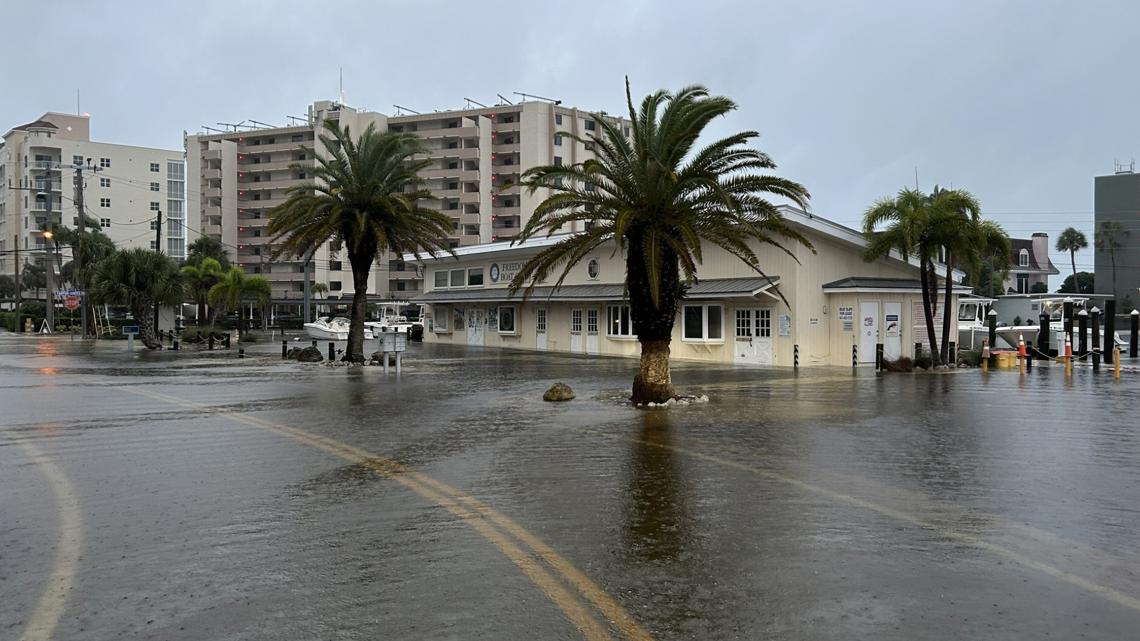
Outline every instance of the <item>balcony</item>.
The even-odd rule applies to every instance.
[[[50,170],[59,171],[59,160],[37,160],[32,162],[31,167],[32,169],[41,170]]]
[[[289,159],[266,162],[238,162],[239,172],[254,172],[277,171],[290,169],[296,166],[307,168],[312,167],[314,162],[312,158],[304,160],[295,160]]]
[[[520,193],[520,188],[519,183],[515,181],[508,183],[505,181],[497,181],[496,187],[493,191],[494,196],[518,196]]]
[[[220,225],[207,224],[203,226],[203,233],[207,235],[218,236],[222,235],[222,226]]]
[[[459,199],[461,195],[460,189],[436,189],[431,191],[435,197],[439,199]]]
[[[494,217],[498,218],[502,217],[519,216],[521,215],[521,208],[518,206],[495,206],[492,211]]]
[[[468,245],[472,245],[481,244],[481,239],[480,235],[476,234],[465,234],[459,237],[460,240],[460,244],[464,246]]]
[[[256,154],[295,150],[302,151],[305,146],[311,147],[313,141],[287,142],[278,142],[271,144],[252,145],[247,143],[239,143],[239,154]]]
[[[478,191],[470,192],[472,191],[464,191],[458,196],[461,203],[466,204],[479,204],[481,201],[482,193]]]
[[[49,182],[37,180],[32,185],[34,189],[42,191],[47,191],[49,186]],[[50,190],[54,192],[61,191],[62,184],[61,181],[50,181]]]
[[[217,180],[221,179],[222,175],[221,169],[204,169],[201,173],[201,178],[208,180]]]
[[[300,185],[313,183],[311,178],[302,179],[288,178],[283,179],[264,181],[258,181],[238,182],[237,186],[240,191],[262,191],[276,189],[284,189]]]
[[[217,187],[209,187],[202,190],[201,194],[203,198],[222,198],[222,192],[221,188]]]
[[[497,155],[501,155],[519,153],[520,151],[520,145],[517,141],[512,143],[494,144],[492,148],[493,153]]]
[[[202,207],[201,214],[205,216],[215,216],[220,217],[222,214],[222,208],[219,206],[213,205]]]
[[[481,221],[481,215],[477,213],[464,213],[459,215],[459,220],[460,224],[465,225],[479,224]]]
[[[211,149],[209,150],[203,151],[201,155],[202,159],[207,161],[212,160],[221,160],[222,154],[220,149]]]
[[[429,180],[447,178],[456,178],[462,180],[463,169],[458,168],[435,168],[422,170],[418,173],[424,179]]]
[[[478,159],[480,149],[474,146],[469,148],[448,148],[434,149],[430,150],[430,157],[434,159],[447,158],[470,159]]]
[[[465,126],[467,127],[445,128],[422,130],[415,132],[420,138],[427,139],[450,138],[466,138],[478,136],[478,128],[474,126]]]

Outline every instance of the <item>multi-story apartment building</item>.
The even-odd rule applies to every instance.
[[[119,248],[156,248],[156,222],[160,211],[164,218],[159,249],[178,259],[185,258],[187,236],[197,232],[198,219],[186,217],[185,160],[181,151],[91,141],[89,116],[47,113],[35,121],[9,129],[0,145],[0,274],[13,272],[15,246],[27,251],[21,262],[42,261],[47,252],[43,231],[49,227],[78,225],[75,178],[76,167],[83,167],[85,211]]]
[[[274,256],[275,248],[265,232],[270,209],[284,201],[288,187],[312,182],[304,169],[313,163],[312,153],[323,153],[315,137],[324,120],[337,120],[358,134],[371,124],[378,130],[414,133],[424,140],[433,164],[421,173],[437,200],[427,205],[450,213],[455,227],[449,243],[456,247],[508,239],[517,235],[545,193],[528,194],[518,186],[522,172],[537,165],[583,162],[592,152],[566,134],[586,135],[598,128],[593,115],[557,104],[534,101],[471,109],[389,116],[381,113],[361,111],[334,102],[318,101],[292,126],[191,135],[186,140],[189,175],[199,183],[200,211],[202,232],[223,241],[234,259],[250,273],[261,273],[270,279],[277,303],[301,299],[305,265],[299,257]],[[396,256],[381,255],[369,281],[369,293],[379,299],[412,299],[423,289],[422,274]],[[330,297],[348,297],[353,288],[349,261],[324,247],[312,257],[312,282],[327,284]]]
[[[1094,177],[1094,237],[1088,239],[1094,245],[1095,289],[1096,293],[1112,293],[1118,301],[1116,308],[1118,312],[1126,313],[1140,305],[1140,174],[1134,172],[1134,165],[1118,165],[1114,174]],[[1095,235],[1107,221],[1118,224],[1120,232],[1115,239],[1119,247],[1113,256],[1107,246],[1095,247]]]

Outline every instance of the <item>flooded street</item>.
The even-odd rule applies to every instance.
[[[259,345],[242,361],[234,351],[126,353],[123,344],[0,336],[0,639],[898,639],[1133,639],[1140,624],[1140,373],[1077,371],[1069,382],[1060,368],[1037,367],[1021,381],[1016,371],[878,375],[849,369],[771,370],[675,363],[678,391],[710,395],[710,404],[645,411],[624,403],[636,361],[413,344],[400,379],[377,368],[351,369],[279,361],[280,343]],[[557,380],[573,386],[578,399],[561,405],[541,402],[542,392]]]

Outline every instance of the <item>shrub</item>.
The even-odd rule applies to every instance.
[[[974,367],[980,366],[981,360],[981,350],[961,350],[958,354],[958,364],[963,366]]]
[[[908,357],[903,356],[895,360],[884,359],[882,363],[883,370],[890,372],[912,372],[914,368],[914,361]]]
[[[931,354],[927,352],[920,352],[913,360],[913,368],[930,369],[933,365],[933,360]]]

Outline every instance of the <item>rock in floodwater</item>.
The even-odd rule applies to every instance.
[[[323,356],[318,348],[310,346],[296,352],[296,359],[301,362],[319,362],[323,361]]]
[[[543,400],[549,402],[560,402],[572,400],[576,395],[569,386],[561,382],[558,382],[551,386],[543,395]]]

